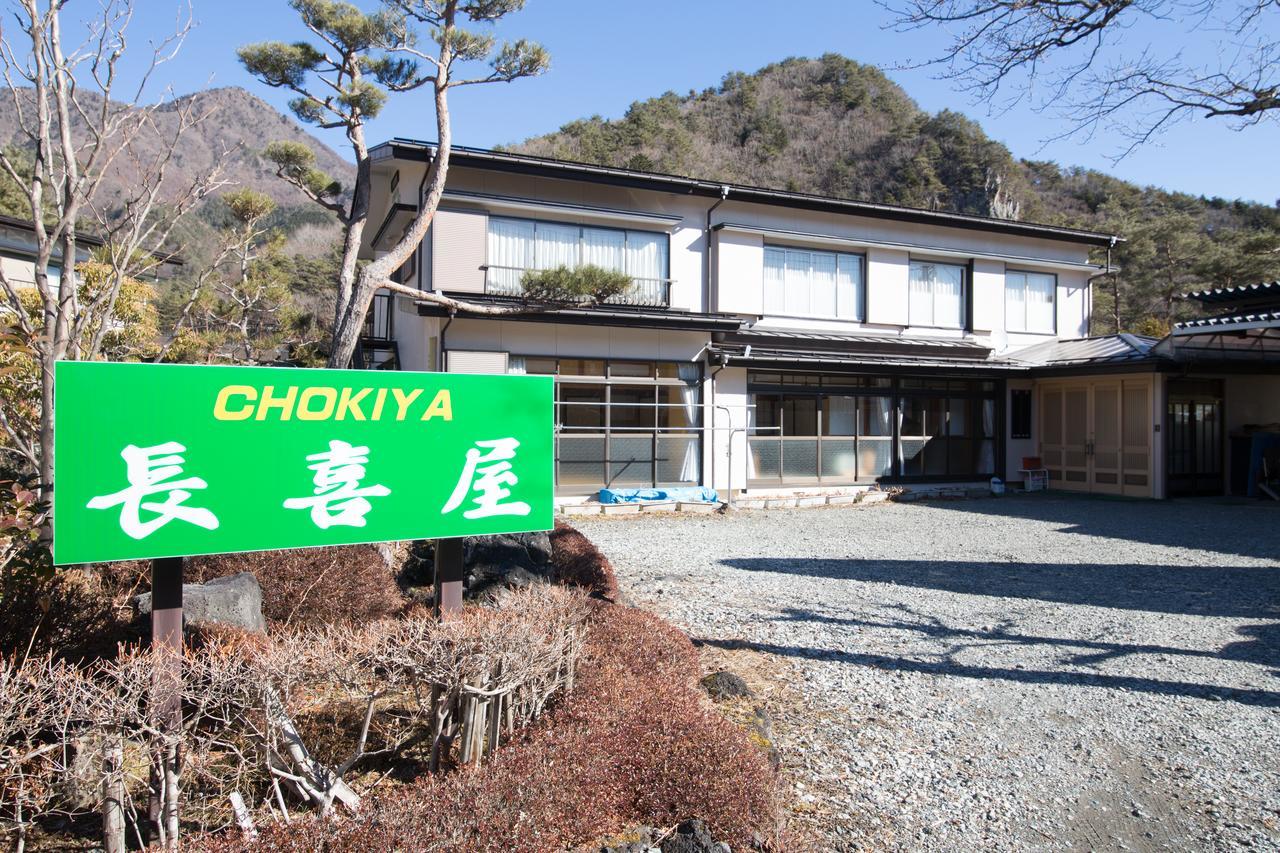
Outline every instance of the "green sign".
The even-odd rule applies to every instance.
[[[62,361],[56,365],[54,559],[61,564],[545,530],[553,526],[553,380],[548,377]]]

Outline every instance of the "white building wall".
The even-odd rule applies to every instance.
[[[748,450],[746,428],[750,425],[749,398],[747,391],[747,368],[726,367],[718,371],[714,367],[714,397],[705,397],[712,405],[709,422],[713,427],[710,440],[705,442],[709,456],[709,463],[703,469],[711,474],[706,484],[718,490],[726,498],[729,491],[739,492],[747,488]]]

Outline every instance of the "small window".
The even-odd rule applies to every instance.
[[[548,375],[554,375],[556,372],[556,360],[553,358],[547,358],[525,357],[525,374]]]
[[[1010,435],[1012,439],[1030,439],[1032,435],[1032,394],[1030,390],[1016,389],[1011,391],[1010,407],[1011,411],[1011,424]]]
[[[1056,278],[1053,274],[1009,271],[1006,275],[1006,330],[1018,332],[1051,333],[1055,332],[1055,306]]]
[[[651,362],[615,362],[610,363],[609,370],[611,377],[639,378],[653,378],[654,366]]]
[[[909,279],[909,325],[916,326],[962,328],[964,324],[964,292],[965,266],[913,260],[910,264]]]
[[[587,359],[561,359],[559,363],[559,371],[561,375],[572,376],[605,376],[605,364],[603,360]]]

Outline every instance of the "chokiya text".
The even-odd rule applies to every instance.
[[[440,389],[432,396],[421,388],[322,387],[229,385],[220,389],[213,406],[214,419],[232,421],[257,420],[348,421],[413,420],[428,421],[434,419],[452,421],[451,395],[449,389]]]

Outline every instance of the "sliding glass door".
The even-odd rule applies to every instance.
[[[747,379],[751,402],[748,481],[754,486],[864,483],[888,479],[954,479],[991,477],[995,472],[999,441],[997,384],[991,380],[965,380],[838,376],[752,372]]]

